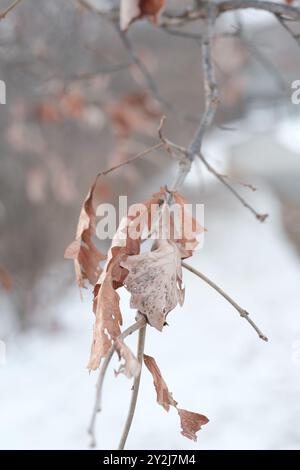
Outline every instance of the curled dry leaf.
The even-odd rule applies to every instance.
[[[1,284],[4,289],[4,290],[9,291],[12,289],[12,285],[13,285],[12,279],[10,275],[5,268],[3,268],[0,264],[0,286]]]
[[[122,316],[119,305],[119,296],[116,289],[122,286],[128,273],[127,269],[122,266],[122,261],[128,257],[136,256],[139,253],[141,241],[141,237],[133,237],[130,233],[136,234],[136,226],[140,226],[140,231],[143,232],[144,225],[149,227],[150,221],[150,213],[153,205],[158,205],[162,198],[165,190],[161,188],[160,192],[156,193],[142,206],[142,210],[138,210],[134,206],[130,206],[128,213],[128,217],[123,218],[113,239],[112,244],[107,256],[107,260],[105,265],[94,288],[94,311],[96,318],[94,328],[93,339],[90,358],[88,368],[94,370],[99,367],[102,358],[106,356],[112,344],[119,336],[121,332],[120,327],[122,324]],[[126,349],[124,348],[120,354],[126,361]],[[125,364],[124,372],[127,372]]]
[[[85,287],[85,278],[93,285],[95,285],[100,274],[101,270],[99,265],[100,261],[105,259],[105,257],[96,247],[92,240],[92,238],[95,233],[95,223],[96,215],[93,202],[95,193],[97,192],[98,188],[101,183],[101,179],[97,176],[96,180],[90,189],[82,207],[78,222],[76,234],[76,238],[67,248],[65,252],[65,258],[74,260],[75,270],[77,282],[80,288]]]
[[[88,368],[94,370],[99,367],[101,359],[106,356],[113,342],[116,341],[121,333],[120,328],[122,324],[122,316],[119,304],[120,299],[116,289],[123,284],[123,280],[127,274],[126,270],[119,265],[124,256],[140,252],[139,251],[140,240],[131,240],[127,235],[128,225],[131,219],[123,218],[117,231],[112,241],[112,244],[108,254],[106,263],[94,289],[94,311],[96,318],[94,327],[93,340]]]
[[[146,366],[151,373],[153,377],[153,381],[155,388],[157,396],[157,400],[158,404],[162,406],[168,412],[171,406],[177,407],[177,402],[173,399],[172,394],[169,390],[163,378],[154,358],[145,354],[144,355],[144,362]]]
[[[182,431],[181,432],[182,435],[192,440],[197,441],[197,437],[196,433],[201,429],[201,427],[209,422],[208,418],[204,415],[182,409],[177,408],[178,413],[180,417]]]
[[[136,20],[142,17],[146,16],[150,18],[153,22],[157,22],[159,15],[164,7],[165,5],[165,0],[121,0],[120,9],[120,26],[121,30],[126,31],[131,23]]]
[[[167,314],[176,307],[178,303],[182,306],[184,299],[184,291],[182,279],[181,257],[176,244],[168,240],[159,240],[155,245],[155,250],[134,256],[131,256],[121,263],[122,267],[126,268],[129,272],[124,282],[125,287],[131,293],[130,308],[135,308],[146,317],[150,325],[161,331],[166,321]]]
[[[186,199],[182,195],[177,192],[173,192],[172,195],[175,203],[179,205],[182,209],[179,224],[180,225],[178,229],[179,233],[179,237],[174,237],[176,242],[180,249],[182,259],[192,256],[194,250],[198,244],[197,236],[205,231],[205,230],[198,222],[193,216],[189,209],[189,205]],[[176,235],[176,225],[175,223],[174,232]]]
[[[169,411],[170,406],[174,406],[176,409],[180,418],[182,431],[181,432],[183,436],[196,441],[197,437],[196,433],[200,430],[202,426],[208,423],[208,418],[204,415],[188,411],[177,407],[177,403],[174,399],[165,382],[154,358],[144,354],[144,363],[152,375],[157,396],[157,402],[167,411]]]

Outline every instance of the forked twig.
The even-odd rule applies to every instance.
[[[96,444],[95,430],[97,415],[101,410],[102,394],[104,381],[107,370],[116,348],[117,340],[112,345],[106,356],[99,373],[99,375],[96,386],[96,394],[94,406],[88,431],[91,437],[91,441],[90,446],[95,448]],[[120,335],[118,339],[123,340],[130,335],[136,331],[141,329],[145,326],[146,322],[145,317],[140,317],[137,321],[128,328]]]
[[[261,339],[267,342],[268,338],[264,335],[258,327],[250,317],[248,312],[237,304],[227,293],[206,276],[202,273],[188,264],[182,260],[182,266],[200,278],[204,281],[214,289],[222,296],[237,310],[241,317],[246,319],[247,321],[256,332]]]
[[[250,211],[260,222],[264,222],[268,216],[268,214],[261,214],[256,211],[239,193],[239,192],[234,189],[226,180],[226,178],[215,170],[202,154],[197,154],[198,157],[202,162],[210,173],[212,173],[230,192],[240,201],[242,205]]]
[[[264,222],[268,216],[268,214],[261,214],[256,211],[230,184],[227,180],[228,177],[221,174],[209,163],[202,153],[196,153],[195,156],[199,158],[205,166],[209,172],[215,176],[238,200],[241,204],[251,212],[260,222]],[[160,138],[164,145],[164,148],[170,153],[171,148],[185,156],[185,159],[180,159],[179,164],[183,167],[183,170],[178,172],[177,178],[171,189],[174,191],[184,180],[186,176],[186,171],[188,170],[188,166],[191,162],[188,157],[191,151],[184,147],[178,145],[163,136],[162,132],[163,124],[165,120],[163,116],[158,130]],[[179,178],[180,175],[183,179],[182,182]],[[254,188],[249,185],[251,188]]]

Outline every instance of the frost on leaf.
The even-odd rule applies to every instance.
[[[188,411],[177,407],[177,402],[175,401],[164,380],[154,358],[144,354],[144,363],[152,375],[157,396],[157,402],[167,411],[169,411],[170,406],[174,406],[176,409],[180,418],[181,426],[182,430],[181,431],[182,435],[192,440],[196,441],[197,439],[196,433],[200,430],[202,426],[208,423],[208,418],[204,415]]]
[[[100,179],[98,176],[90,189],[82,207],[78,222],[76,234],[76,238],[67,248],[65,252],[65,258],[74,260],[76,277],[78,286],[81,288],[85,287],[85,278],[93,285],[95,285],[100,274],[101,270],[99,265],[100,261],[105,259],[105,257],[97,248],[91,239],[95,233],[95,223],[96,215],[94,207],[94,197],[99,187]]]
[[[127,30],[130,24],[137,19],[146,16],[150,18],[153,22],[157,22],[158,17],[165,5],[165,0],[121,0],[120,9],[120,27],[123,31]]]
[[[130,308],[135,308],[146,317],[150,325],[161,331],[166,321],[167,314],[176,307],[178,303],[182,306],[184,299],[184,291],[182,281],[181,257],[177,246],[172,242],[168,240],[159,240],[154,250],[138,255],[129,257],[121,263],[122,267],[126,268],[129,272],[124,282],[125,287],[131,293]]]

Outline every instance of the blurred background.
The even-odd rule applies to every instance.
[[[90,11],[77,1],[54,0],[50,2],[27,0],[19,4],[0,24],[0,79],[6,83],[6,104],[0,104],[0,347],[0,449],[88,449],[87,427],[93,404],[96,374],[87,375],[86,365],[89,354],[93,322],[91,289],[84,291],[82,301],[75,283],[72,263],[63,259],[64,249],[74,237],[81,204],[97,173],[120,163],[158,142],[157,130],[162,114],[167,115],[165,134],[179,144],[188,145],[204,107],[199,42],[163,31],[143,20],[132,25],[128,34],[132,49],[129,53],[114,27],[94,11]],[[260,212],[270,214],[265,224],[260,223],[197,161],[181,190],[190,202],[204,203],[206,232],[204,247],[188,262],[205,273],[250,312],[270,341],[265,345],[227,303],[201,281],[185,271],[186,303],[169,314],[169,326],[161,333],[148,328],[146,353],[155,356],[169,387],[182,407],[206,414],[210,419],[195,444],[181,436],[176,412],[168,414],[157,405],[151,377],[144,371],[137,410],[127,448],[156,449],[300,449],[300,316],[299,299],[300,271],[300,105],[291,104],[292,82],[300,79],[299,45],[272,15],[251,10],[239,14],[227,13],[218,20],[214,51],[221,101],[214,127],[205,139],[203,150],[209,162]],[[163,152],[155,152],[106,176],[101,189],[101,199],[117,204],[119,194],[127,194],[130,202],[141,202],[173,179],[177,164]],[[127,411],[131,384],[125,377],[115,378],[111,368],[105,387],[103,410],[98,423],[98,448],[116,448]],[[129,308],[128,293],[120,291],[126,327],[136,315]],[[118,2],[90,0],[91,6],[103,10]],[[201,21],[185,27],[186,32],[201,33]],[[170,0],[167,7],[178,8],[183,2]],[[10,1],[0,0],[0,12],[9,6]],[[147,77],[141,73],[140,60],[147,69]],[[127,342],[135,349],[134,337]]]

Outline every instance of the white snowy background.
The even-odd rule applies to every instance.
[[[181,407],[207,415],[210,421],[199,434],[198,442],[194,443],[181,436],[178,417],[174,409],[167,413],[157,404],[151,377],[147,370],[143,370],[139,400],[127,448],[156,449],[300,449],[300,311],[299,307],[300,263],[295,249],[289,242],[281,225],[280,208],[276,195],[263,179],[254,181],[260,190],[247,196],[261,212],[269,212],[270,216],[266,223],[261,224],[210,178],[202,175],[202,187],[211,196],[205,210],[205,224],[208,230],[203,247],[189,262],[210,277],[251,313],[253,318],[269,338],[269,343],[264,343],[230,305],[214,291],[189,272],[185,272],[186,300],[183,308],[176,308],[168,317],[169,326],[161,333],[151,328],[147,331],[146,352],[155,357],[167,383]],[[87,427],[94,400],[96,373],[89,375],[85,367],[88,359],[92,331],[91,292],[84,292],[84,301],[80,302],[79,291],[74,286],[57,306],[57,318],[63,327],[54,334],[32,331],[24,336],[9,333],[9,311],[4,308],[1,320],[7,329],[7,363],[0,368],[1,417],[0,422],[0,449],[88,449]],[[103,411],[99,416],[97,430],[98,448],[116,448],[126,415],[130,394],[131,382],[122,376],[115,378],[111,367],[105,385]],[[299,138],[299,121],[284,122],[274,130],[276,139],[283,144],[290,141],[287,132],[293,132],[294,148]],[[231,143],[220,142],[216,135],[207,142],[207,152],[218,154],[218,161],[229,161]],[[125,291],[120,291],[126,326],[133,322],[134,312],[129,309],[129,297]],[[199,173],[196,168],[186,184],[195,191],[195,198],[202,198],[199,186]],[[130,338],[129,344],[135,349],[135,338]]]

